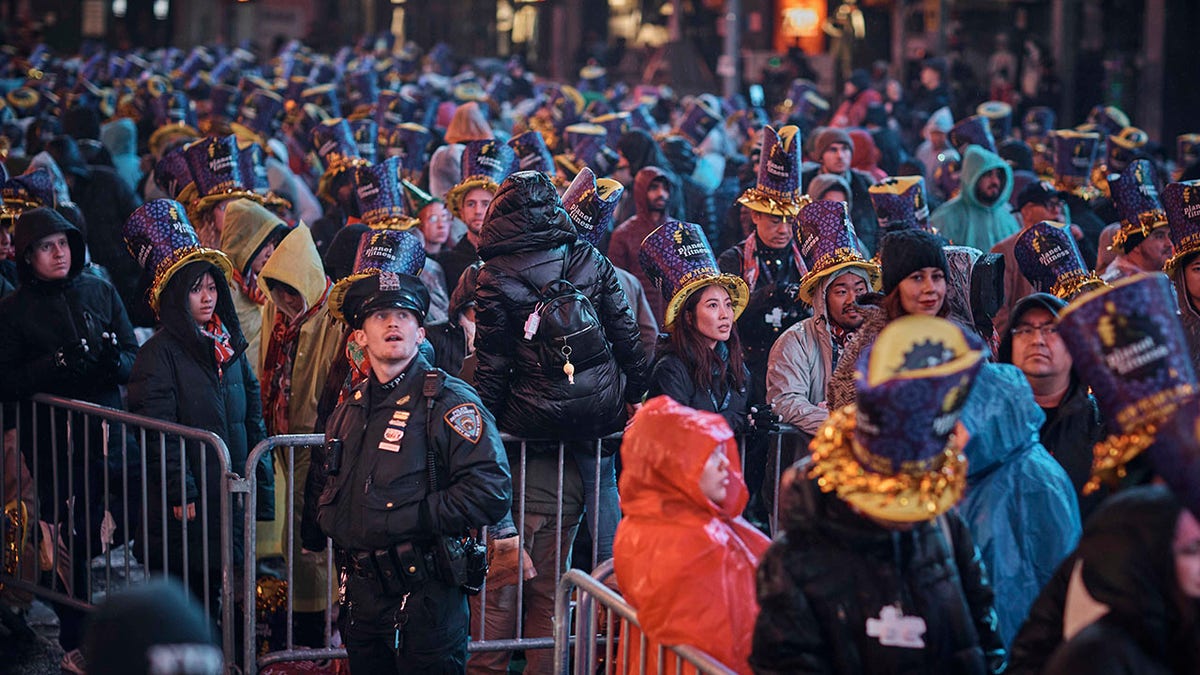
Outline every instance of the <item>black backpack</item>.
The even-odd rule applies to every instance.
[[[571,251],[569,247],[564,255],[562,276],[539,289],[526,282],[535,292],[538,302],[527,318],[524,327],[524,338],[526,345],[532,347],[537,359],[537,365],[547,377],[554,379],[566,379],[573,384],[575,375],[583,372],[612,358],[611,348],[598,314],[590,299],[566,279]]]

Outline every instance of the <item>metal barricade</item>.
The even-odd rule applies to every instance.
[[[560,674],[593,675],[598,672],[609,673],[636,673],[642,675],[647,672],[647,655],[652,649],[655,655],[656,673],[665,673],[668,660],[675,666],[668,671],[676,674],[733,675],[734,671],[696,647],[687,645],[667,646],[651,641],[640,629],[635,610],[601,580],[579,570],[571,570],[560,580],[556,600],[554,672]],[[573,606],[574,632],[570,632]]]
[[[55,604],[61,612],[88,611],[111,591],[158,576],[175,576],[200,600],[209,616],[220,619],[225,662],[234,664],[234,609],[235,587],[233,512],[236,490],[231,490],[230,453],[223,440],[213,433],[84,402],[41,394],[0,409],[0,427],[5,429],[0,476],[6,504],[20,504],[13,512],[23,513],[25,546],[15,545],[5,553],[31,557],[37,564],[32,570],[21,564],[0,566],[0,587],[29,594]]]

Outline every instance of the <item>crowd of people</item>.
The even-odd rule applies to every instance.
[[[255,472],[258,557],[288,560],[296,644],[323,647],[325,611],[333,609],[352,672],[507,672],[508,652],[467,653],[468,615],[486,608],[488,637],[550,636],[556,579],[571,565],[575,533],[586,531],[653,640],[697,644],[738,672],[1057,673],[1196,672],[1200,476],[1192,467],[1200,330],[1200,135],[1179,136],[1174,159],[1119,109],[1099,104],[1078,126],[1060,125],[1049,107],[951,100],[944,60],[925,61],[907,103],[897,79],[854,72],[835,107],[812,81],[798,79],[771,105],[614,81],[592,64],[571,84],[537,78],[518,61],[462,63],[442,44],[426,52],[380,40],[322,55],[293,40],[271,55],[221,47],[59,55],[40,44],[27,53],[2,53],[0,263],[0,398],[11,405],[45,392],[213,432],[227,445],[234,472]],[[138,458],[43,451],[39,436],[5,431],[5,502],[24,501],[39,521],[68,526],[76,551],[101,543],[100,515],[73,508],[72,496],[118,489],[172,497],[147,501],[147,528],[116,533],[151,567],[174,570],[211,610],[220,603],[221,558],[184,554],[221,546],[217,512],[223,476],[199,447],[147,456],[140,486],[104,478]],[[84,647],[84,613],[56,602],[65,672],[86,672],[114,654]],[[268,435],[324,433],[322,446],[246,465],[250,450]],[[771,471],[767,437],[787,424],[786,466]],[[84,437],[100,430],[64,420],[16,416],[5,425],[75,426]],[[329,608],[325,542],[333,540],[338,607]],[[528,651],[525,672],[551,672],[545,652]],[[32,470],[29,494],[15,494],[8,475]],[[530,439],[517,463],[499,434]],[[232,539],[240,573],[243,516],[234,513]],[[771,509],[779,512],[775,542],[764,536]],[[83,587],[86,559],[66,570]],[[511,584],[527,579],[520,603]]]

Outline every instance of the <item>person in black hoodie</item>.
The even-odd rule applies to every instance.
[[[123,304],[112,285],[85,270],[85,247],[82,234],[57,212],[47,207],[25,211],[16,222],[14,237],[17,271],[21,283],[18,290],[0,302],[0,399],[11,404],[41,392],[115,408],[122,408],[119,386],[128,381],[138,346]],[[35,439],[52,439],[51,416],[40,410],[37,427],[33,427],[32,406],[21,405],[22,452],[38,479],[40,520],[56,523],[68,518],[66,500],[69,495],[91,493],[97,505],[102,503],[105,467],[98,453],[86,458],[83,452],[66,452],[67,421],[56,415],[58,453],[34,444]],[[91,509],[94,523],[86,523],[84,510],[76,509],[75,535],[69,542],[74,555],[75,588],[85,588],[88,570],[85,552],[89,535],[97,552],[101,509]],[[54,605],[60,619],[60,644],[69,655],[80,647],[83,614],[69,605]],[[92,448],[102,447],[99,424],[74,429],[78,437],[88,436]],[[18,422],[17,415],[4,415],[7,426]],[[121,461],[113,455],[109,464],[115,468]],[[107,505],[123,502],[118,496]]]
[[[494,414],[502,431],[519,437],[571,441],[590,441],[623,429],[627,408],[640,402],[646,388],[646,356],[636,323],[610,261],[592,246],[580,241],[554,186],[544,173],[523,170],[506,178],[495,195],[479,237],[479,253],[485,263],[479,272],[475,298],[477,364],[474,382],[484,405]],[[540,365],[538,335],[525,339],[527,320],[541,299],[541,290],[552,281],[566,279],[588,299],[598,315],[611,355],[574,372],[570,380],[561,368]],[[611,543],[619,515],[613,457],[604,457],[600,464],[599,533],[593,533],[599,545],[599,561],[611,556]],[[585,442],[586,451],[575,452],[585,483],[589,512],[596,515],[594,446]]]

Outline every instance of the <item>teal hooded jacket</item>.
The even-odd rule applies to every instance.
[[[998,155],[976,145],[971,145],[965,152],[962,167],[960,193],[937,209],[931,214],[931,224],[946,238],[955,245],[972,247],[984,251],[990,251],[995,244],[1019,231],[1019,223],[1009,210],[1009,200],[1013,187],[1012,168]],[[992,204],[986,205],[979,202],[976,195],[976,183],[986,172],[998,168],[1003,170],[1004,184],[998,197]]]

